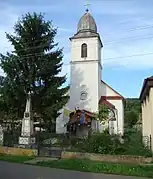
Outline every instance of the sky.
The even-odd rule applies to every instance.
[[[88,0],[90,13],[92,14],[97,24],[99,34],[100,34],[103,45],[102,54],[102,62],[103,68],[102,75],[102,79],[125,97],[139,97],[143,82],[144,79],[153,75],[153,10],[152,12],[153,4],[153,0]],[[63,67],[62,74],[67,74],[67,82],[69,85],[70,61],[70,49],[71,45],[69,39],[72,36],[76,33],[78,21],[85,12],[85,0],[28,0],[24,1],[18,0],[0,0],[0,5],[1,9],[0,14],[0,53],[4,54],[8,51],[11,51],[12,47],[10,43],[6,40],[5,32],[13,33],[13,27],[17,20],[23,15],[28,12],[43,12],[46,20],[51,20],[54,26],[58,28],[58,33],[56,37],[56,41],[59,42],[59,47],[64,49]],[[1,70],[0,74],[4,74]]]

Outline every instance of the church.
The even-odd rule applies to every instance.
[[[86,113],[90,114],[98,111],[99,107],[99,104],[103,104],[107,106],[110,110],[109,116],[114,120],[107,124],[112,126],[113,133],[123,135],[124,131],[124,97],[121,95],[105,82],[102,79],[102,69],[103,69],[101,61],[101,53],[103,45],[101,39],[100,35],[98,32],[96,23],[92,15],[90,14],[88,8],[85,13],[78,22],[77,31],[70,39],[71,46],[70,69],[70,92],[69,90],[70,99],[68,103],[65,108],[61,110],[61,115],[57,118],[56,123],[56,133],[66,133],[67,129],[66,125],[69,120],[69,114],[66,117],[65,110],[72,112],[75,108],[86,111]],[[91,126],[94,130],[102,132],[104,128],[104,124],[101,124],[98,120]]]

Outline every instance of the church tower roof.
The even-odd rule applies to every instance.
[[[90,14],[88,8],[85,13],[80,19],[78,23],[77,29],[77,33],[72,36],[74,37],[70,37],[70,40],[75,39],[83,38],[87,38],[98,37],[100,41],[101,45],[102,48],[103,46],[103,45],[101,41],[99,33],[97,31],[97,26],[95,21],[92,15]]]
[[[97,26],[95,21],[93,17],[89,12],[87,9],[86,12],[81,18],[79,21],[77,28],[77,32],[80,33],[78,32],[91,31],[97,33]]]

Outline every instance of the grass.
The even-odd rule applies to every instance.
[[[100,173],[114,174],[121,175],[133,176],[146,177],[153,178],[153,166],[145,166],[126,164],[119,164],[105,163],[93,161],[87,160],[72,159],[68,159],[68,160],[63,159],[61,160],[54,161],[38,162],[37,165],[47,167],[63,169],[73,170],[85,172]]]
[[[79,171],[86,172],[99,173],[103,173],[121,175],[133,176],[146,177],[153,178],[153,166],[144,166],[128,164],[121,164],[105,163],[94,161],[87,160],[73,159],[63,159],[59,160],[47,161],[42,162],[38,162],[34,165],[39,165],[39,166],[55,168],[61,169],[65,169]],[[18,156],[6,155],[0,154],[0,161],[6,161],[15,163],[19,163],[23,164],[24,162],[29,160],[34,159],[34,157],[22,156]]]
[[[0,154],[0,161],[6,161],[16,163],[24,163],[24,162],[32,159],[35,157],[22,156],[18,156],[8,155]]]

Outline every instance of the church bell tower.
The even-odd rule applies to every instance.
[[[97,26],[95,21],[91,14],[86,10],[85,14],[82,16],[78,23],[77,29],[77,33],[72,37],[70,39],[71,43],[71,47],[70,76],[70,97],[69,108],[72,110],[77,107],[93,112],[95,112],[98,110],[98,106],[100,98],[100,91],[102,70],[101,59],[101,49],[103,45],[102,44],[99,33],[97,31]]]

